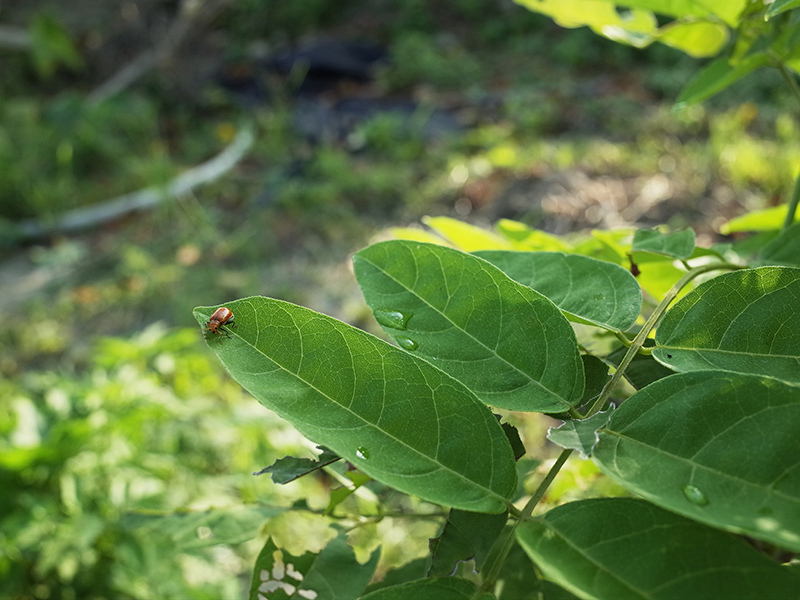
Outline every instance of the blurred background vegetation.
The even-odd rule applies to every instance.
[[[324,515],[336,471],[281,486],[251,474],[286,454],[311,457],[314,447],[240,391],[206,350],[190,309],[259,293],[303,304],[377,333],[349,270],[349,256],[391,225],[413,225],[426,215],[452,216],[485,226],[506,217],[561,235],[582,229],[663,224],[696,227],[702,243],[716,240],[719,223],[744,211],[778,204],[789,188],[800,153],[796,121],[779,75],[758,72],[704,106],[673,113],[671,102],[700,65],[681,53],[657,45],[642,51],[613,44],[585,30],[564,30],[508,0],[369,0],[282,2],[270,0],[9,0],[0,9],[0,315],[0,479],[0,598],[244,598],[255,554],[268,533],[292,553],[318,549],[337,532],[330,526],[351,515],[352,540],[363,553],[384,543],[384,568],[424,554],[436,528],[435,507],[402,505],[413,500],[380,497],[384,506],[432,514],[413,525],[389,518],[353,518],[377,509],[370,494],[354,496]],[[222,153],[244,131],[255,135],[232,169],[177,194],[165,192],[176,177]],[[550,503],[609,488],[586,461],[575,460],[567,488],[551,490]],[[111,199],[152,187],[156,203],[106,219],[99,210]],[[529,450],[544,445],[542,418],[518,416]],[[91,219],[66,229],[63,217],[77,210]]]

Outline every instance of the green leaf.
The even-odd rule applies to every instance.
[[[618,265],[579,255],[550,252],[483,251],[474,253],[497,266],[510,277],[548,297],[572,321],[595,325],[612,330],[625,330],[634,323],[640,312],[642,297],[640,287],[630,272]]]
[[[659,29],[656,38],[659,42],[680,50],[695,58],[700,58],[714,56],[720,52],[729,39],[729,29],[721,22],[688,20],[690,21],[676,21]]]
[[[632,248],[633,252],[649,252],[659,254],[678,259],[685,259],[691,256],[695,247],[695,232],[690,228],[670,233],[665,233],[652,229],[640,229],[635,232]]]
[[[749,56],[733,65],[729,64],[727,57],[720,59],[712,63],[691,80],[681,92],[675,104],[675,109],[681,109],[708,99],[756,69],[769,63],[769,56],[763,52]]]
[[[515,464],[507,438],[491,411],[461,384],[423,360],[355,328],[305,308],[269,298],[251,297],[226,304],[234,313],[237,325],[230,338],[210,339],[208,344],[235,379],[264,405],[292,423],[306,437],[329,448],[372,477],[399,490],[448,506],[483,512],[503,512],[516,486]],[[195,318],[204,324],[215,307],[195,308]]]
[[[739,600],[783,600],[796,596],[800,579],[740,539],[668,512],[642,500],[619,498],[585,500],[564,504],[533,520],[519,525],[517,538],[544,575],[582,598],[664,600],[714,598],[735,598]]]
[[[176,552],[180,552],[220,544],[238,544],[255,538],[266,520],[283,512],[281,508],[261,506],[244,506],[232,508],[215,508],[197,512],[187,512],[163,514],[128,513],[123,516],[122,522],[125,529],[134,530],[148,537],[165,536],[173,546]]]
[[[277,460],[271,465],[254,474],[259,475],[266,473],[271,473],[272,481],[277,484],[286,484],[332,463],[339,460],[339,456],[324,448],[318,460],[313,460],[305,458],[299,458],[288,456]]]
[[[363,565],[356,560],[353,550],[346,542],[346,534],[341,534],[335,538],[318,554],[305,553],[298,558],[278,548],[269,538],[257,558],[249,596],[250,600],[286,600],[300,598],[324,598],[332,600],[356,600],[365,589],[376,568],[380,554],[379,549],[372,553],[369,560]]]
[[[389,241],[373,245],[357,253],[354,258],[355,272],[367,302],[384,330],[402,347],[428,359],[436,366],[464,383],[487,404],[512,410],[558,412],[567,410],[582,397],[583,373],[574,332],[556,306],[541,294],[512,280],[499,269],[482,259],[450,248],[408,241]]]
[[[470,252],[485,249],[501,249],[510,247],[510,243],[506,240],[487,230],[447,217],[424,217],[423,223],[456,247],[464,251]]]
[[[800,551],[800,454],[797,450],[800,437],[800,388],[770,378],[713,371],[678,374],[660,380],[633,395],[616,410],[606,428],[600,430],[593,458],[604,472],[630,490],[663,507],[716,527],[743,533],[795,551]]]
[[[787,205],[782,205],[765,209],[751,211],[740,216],[732,219],[720,227],[721,233],[728,235],[735,232],[752,231],[770,231],[780,229],[787,215]]]
[[[496,229],[503,237],[511,242],[515,249],[521,250],[540,251],[561,251],[568,252],[571,246],[556,236],[543,231],[531,228],[520,222],[507,219],[502,219],[496,223]]]
[[[543,579],[536,569],[532,568],[530,559],[519,543],[513,545],[504,561],[497,580],[499,590],[497,600],[576,600],[576,596],[548,580]]]
[[[435,598],[437,600],[491,600],[495,597],[487,593],[479,593],[474,583],[466,579],[455,577],[436,577],[418,580],[379,589],[366,595],[362,596],[360,600],[403,600]]]
[[[656,332],[653,356],[664,365],[678,372],[715,369],[758,374],[779,378],[789,382],[800,383],[800,328],[793,325],[800,313],[800,269],[781,267],[763,267],[724,274],[703,283],[686,295],[668,311]]]
[[[563,448],[577,450],[584,459],[592,455],[595,446],[599,439],[598,430],[606,425],[612,414],[611,410],[599,412],[586,419],[574,419],[566,421],[556,428],[549,428],[547,435],[547,439]]]
[[[583,363],[586,380],[583,398],[582,397],[581,404],[586,404],[598,397],[607,383],[611,378],[608,365],[600,359],[592,355],[581,355]]]
[[[428,576],[433,577],[447,576],[454,573],[459,563],[474,559],[477,571],[481,571],[485,560],[493,544],[505,527],[507,520],[506,514],[484,514],[452,509],[442,531],[438,537],[430,540],[430,546],[432,561]]]
[[[781,231],[776,238],[772,240],[764,247],[760,256],[760,261],[765,264],[780,265],[800,266],[800,221]]]
[[[768,5],[765,15],[765,19],[769,19],[783,12],[800,7],[800,0],[775,0],[772,4]]]

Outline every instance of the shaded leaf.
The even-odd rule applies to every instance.
[[[450,248],[406,241],[388,241],[371,246],[354,255],[355,272],[367,302],[384,330],[402,347],[430,360],[436,366],[465,384],[487,404],[512,410],[555,412],[566,410],[581,398],[583,390],[583,372],[574,332],[556,306],[541,294],[512,280],[499,269],[482,259]]]
[[[428,576],[435,577],[452,575],[460,562],[475,560],[476,569],[480,572],[493,544],[505,527],[508,517],[504,514],[488,514],[463,511],[452,509],[441,533],[438,537],[430,540],[430,546],[432,561]]]
[[[233,376],[265,406],[290,421],[305,436],[330,448],[372,477],[399,490],[439,503],[468,510],[503,513],[516,485],[515,463],[508,441],[492,413],[469,390],[427,362],[351,326],[311,310],[269,298],[252,297],[226,304],[234,313],[238,327],[219,343],[213,339],[207,342]],[[214,307],[195,309],[197,321],[205,324]]]
[[[634,235],[632,250],[636,252],[649,252],[659,254],[678,259],[685,259],[691,256],[695,246],[695,232],[690,228],[674,232],[665,233],[652,229],[638,229]]]
[[[563,448],[577,450],[584,459],[591,455],[599,439],[598,430],[605,426],[612,414],[611,410],[599,412],[586,419],[574,419],[566,421],[556,428],[550,428],[546,436],[549,440]]]
[[[592,458],[605,473],[630,490],[666,508],[714,526],[746,534],[800,552],[800,454],[796,451],[800,432],[800,388],[770,378],[712,371],[678,374],[660,380],[633,395],[616,410],[606,428],[600,430]]]
[[[706,100],[756,69],[769,63],[769,58],[766,53],[763,52],[746,57],[732,66],[725,57],[712,63],[692,79],[680,93],[676,102],[675,108],[680,109]]]
[[[405,600],[434,598],[438,600],[491,600],[495,597],[490,594],[479,594],[474,583],[466,579],[455,577],[437,577],[435,578],[427,578],[380,589],[361,597],[361,600]]]
[[[783,12],[800,7],[800,0],[775,0],[772,4],[768,5],[767,9],[765,13],[765,18],[769,19]]]
[[[771,376],[791,382],[800,383],[800,329],[793,324],[800,313],[800,269],[781,267],[762,267],[723,274],[703,283],[686,295],[668,311],[656,332],[653,356],[664,365],[678,372],[714,369]]]
[[[779,235],[764,246],[760,256],[760,262],[773,265],[779,265],[800,266],[800,222],[798,222],[781,231]]]
[[[340,457],[326,448],[322,448],[322,452],[317,460],[287,456],[281,459],[276,460],[273,464],[253,474],[260,475],[266,473],[270,473],[273,482],[277,484],[284,484],[290,482],[330,464],[340,459]]]
[[[675,371],[671,370],[654,359],[651,355],[637,354],[629,364],[624,374],[625,379],[636,389],[638,390],[658,380],[675,373]],[[627,350],[625,347],[619,347],[606,357],[609,362],[615,366],[619,365]]]
[[[642,500],[617,498],[578,501],[559,506],[542,516],[519,526],[517,533],[518,540],[545,576],[582,598],[672,600],[683,598],[735,598],[741,600],[782,600],[796,596],[800,579],[738,538],[666,511]]]
[[[526,451],[525,447],[521,439],[518,429],[509,423],[500,423],[512,448],[514,454],[514,458],[518,461],[521,457],[525,455]]]
[[[641,309],[641,291],[636,280],[629,271],[617,265],[584,256],[550,252],[483,251],[474,253],[497,266],[511,278],[545,295],[559,307],[569,320],[596,325],[608,329],[625,330],[633,324]]]
[[[608,365],[600,359],[592,355],[582,355],[586,384],[585,382],[584,394],[580,404],[586,404],[598,397],[607,383],[611,378]]]
[[[365,595],[374,591],[419,579],[423,579],[426,575],[429,568],[430,562],[429,556],[413,560],[395,569],[388,571],[383,578],[379,581],[371,583],[365,590]]]

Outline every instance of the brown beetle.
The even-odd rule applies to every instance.
[[[232,311],[226,307],[220,307],[210,316],[209,320],[206,324],[205,338],[208,339],[215,334],[223,334],[227,337],[230,337],[229,331],[225,327],[235,326],[234,319],[234,315]]]

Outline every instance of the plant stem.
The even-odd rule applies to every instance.
[[[793,223],[799,200],[800,202],[800,174],[798,174],[789,203],[787,207],[787,213],[781,229],[786,229]]]
[[[674,284],[651,314],[640,331],[638,332],[611,379],[606,385],[597,399],[586,414],[581,418],[587,418],[599,412],[605,405],[609,397],[636,354],[640,352],[648,336],[658,323],[669,306],[683,288],[691,281],[698,276],[709,271],[726,269],[733,270],[744,268],[730,263],[711,263],[694,268],[683,275],[679,281]]]
[[[520,517],[505,533],[505,537],[502,542],[502,546],[489,568],[481,586],[481,590],[491,592],[508,555],[515,541],[515,531],[519,524],[530,517],[535,507],[543,497],[550,485],[573,451],[565,448],[561,453],[542,481],[541,481],[521,512]]]

